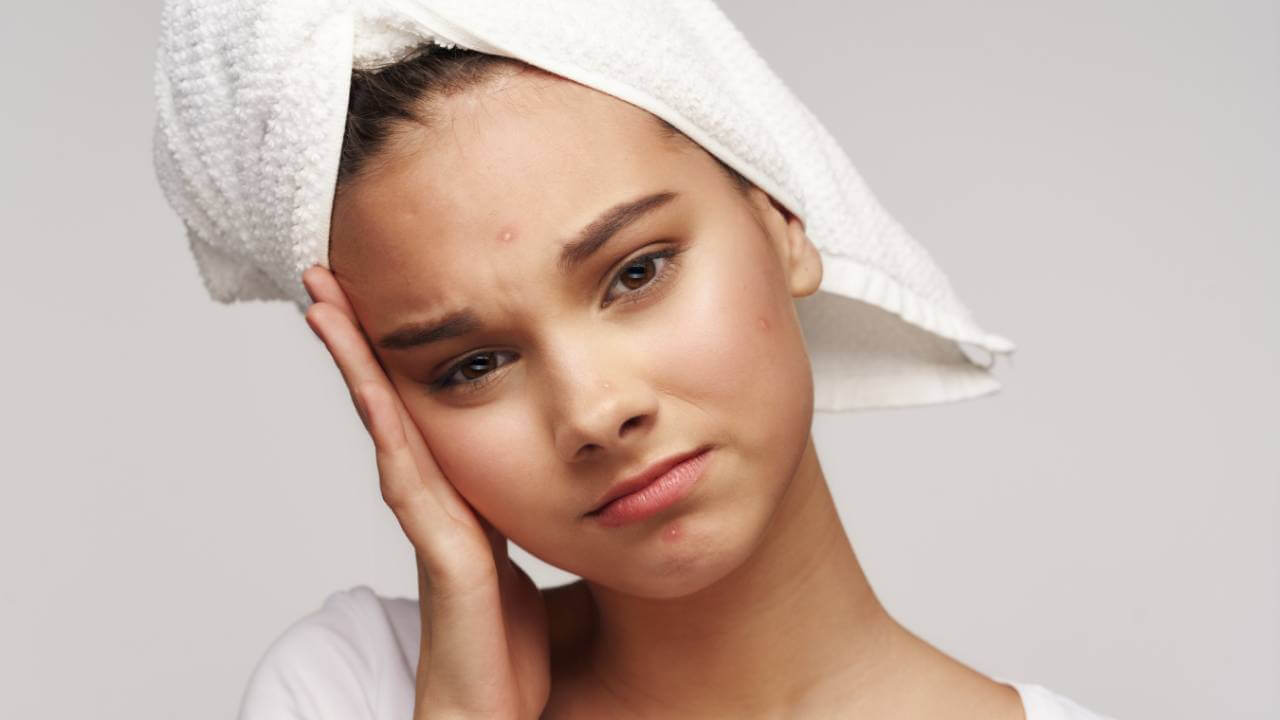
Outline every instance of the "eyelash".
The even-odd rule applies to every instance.
[[[641,265],[650,260],[667,259],[647,283],[636,289],[621,295],[621,302],[628,303],[638,301],[666,283],[679,267],[678,257],[685,248],[670,247],[637,256],[625,263],[613,277],[609,290],[619,281],[624,273],[633,266]],[[501,364],[473,380],[452,380],[453,376],[459,374],[464,366],[477,357],[487,355],[509,355],[513,353],[501,351],[483,351],[469,355],[447,369],[440,378],[429,383],[429,387],[432,392],[471,392],[480,390],[497,377],[497,370],[506,366],[510,362]],[[620,300],[614,299],[604,303],[601,307],[609,307]]]

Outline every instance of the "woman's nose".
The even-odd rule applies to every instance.
[[[560,397],[554,401],[555,442],[558,451],[565,462],[575,462],[643,443],[656,419],[657,398],[650,385],[633,371],[614,364],[597,368],[587,375],[580,371],[569,374],[551,390]]]

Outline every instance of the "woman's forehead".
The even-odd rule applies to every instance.
[[[674,170],[687,155],[657,131],[657,122],[645,111],[611,96],[564,79],[548,79],[543,75],[519,74],[442,100],[429,126],[409,129],[410,139],[400,141],[372,173],[349,186],[335,205],[334,235],[340,248],[347,234],[390,241],[404,236],[403,229],[420,229],[425,223],[440,233],[464,227],[470,235],[504,211],[519,216],[502,219],[501,223],[518,222],[523,228],[542,219],[550,222],[574,213],[593,192],[606,193],[614,186],[647,182]]]
[[[425,303],[424,294],[437,295],[418,282],[423,273],[467,266],[469,254],[500,252],[509,261],[545,255],[607,208],[623,200],[658,191],[687,180],[698,159],[658,131],[658,122],[643,109],[568,80],[516,75],[501,86],[447,98],[430,127],[418,129],[422,136],[402,146],[409,149],[348,189],[334,212],[332,263],[345,284],[380,297],[367,297],[365,305],[402,306]]]

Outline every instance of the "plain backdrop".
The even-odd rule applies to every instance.
[[[1044,685],[1102,713],[1130,719],[1280,718],[1280,453],[1278,407],[1280,184],[1280,13],[1274,0],[1015,2],[724,2],[725,9],[782,77],[831,129],[884,205],[931,251],[981,325],[1018,343],[1013,363],[999,363],[1000,394],[948,405],[818,416],[813,432],[844,521],[872,584],[892,615],[933,644],[983,673]],[[3,410],[0,419],[0,718],[230,718],[254,664],[276,636],[335,590],[366,583],[384,595],[417,596],[411,549],[379,495],[371,448],[330,358],[289,303],[214,304],[204,292],[177,218],[164,203],[151,169],[152,75],[160,2],[15,3],[0,26],[0,202],[3,208]],[[572,578],[517,551],[543,586]]]

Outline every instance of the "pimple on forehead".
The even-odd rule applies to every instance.
[[[499,245],[505,245],[513,243],[516,239],[518,235],[517,229],[513,226],[505,226],[499,230],[496,236],[496,243]]]

